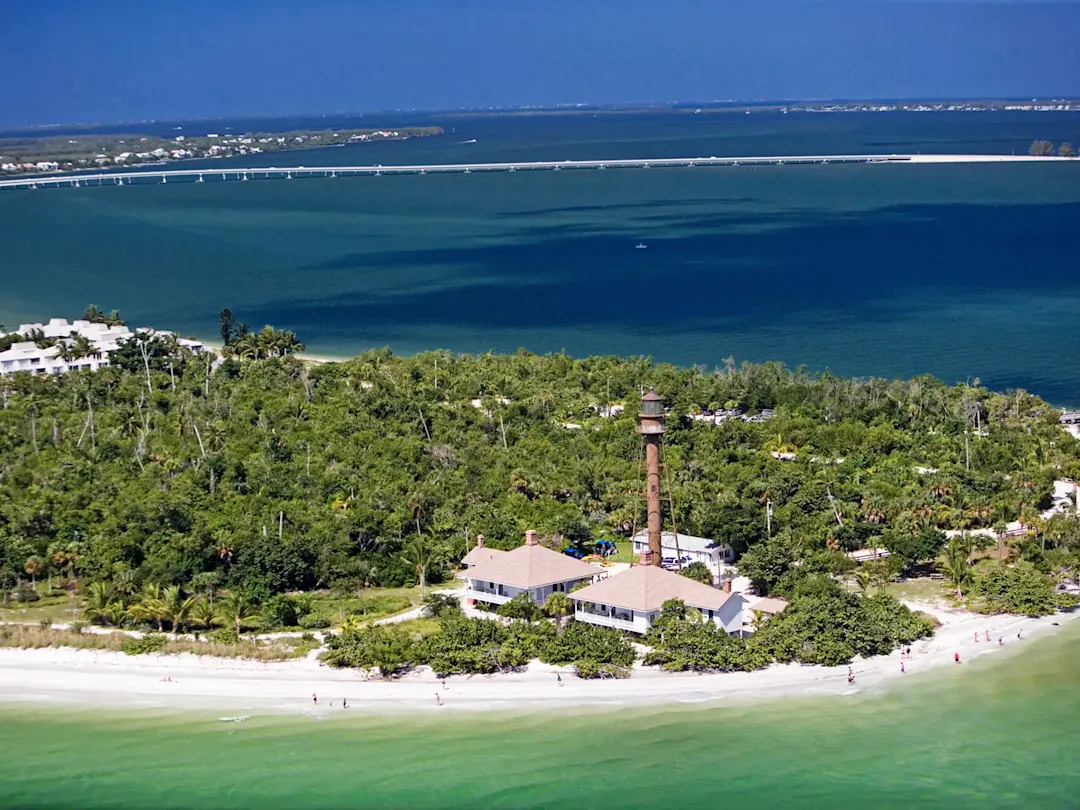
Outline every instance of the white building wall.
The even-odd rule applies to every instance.
[[[531,589],[524,589],[484,580],[476,580],[468,576],[467,571],[465,577],[470,591],[465,596],[493,604],[502,604],[524,592],[528,592],[533,602],[538,605],[543,606],[552,593],[559,592],[569,594],[573,587],[580,582],[591,583],[591,577],[580,580],[572,580]],[[489,598],[493,596],[498,598]]]
[[[583,604],[576,606],[574,617],[578,621],[635,632],[643,635],[648,632],[652,624],[660,615],[660,611],[644,612],[616,606],[592,603],[588,608]],[[738,596],[733,596],[718,610],[711,611],[690,607],[690,611],[698,610],[705,620],[711,621],[719,628],[730,634],[740,634],[743,630],[743,614],[744,600]]]

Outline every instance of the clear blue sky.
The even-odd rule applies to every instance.
[[[998,0],[858,0],[813,2],[761,0],[188,0],[167,3],[126,0],[3,0],[0,71],[5,89],[0,107],[0,126],[177,117],[225,116],[523,104],[733,99],[1080,95],[1080,1]]]

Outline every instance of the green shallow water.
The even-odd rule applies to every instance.
[[[1080,802],[1080,768],[1076,767],[1080,728],[1080,625],[1078,621],[1052,637],[1033,640],[1008,657],[990,656],[968,665],[900,683],[886,692],[828,699],[784,699],[761,704],[702,709],[675,705],[644,711],[489,714],[444,713],[390,718],[342,714],[332,719],[256,717],[244,723],[225,723],[205,714],[146,715],[16,709],[0,709],[0,806],[28,808],[537,808],[573,805],[602,808],[733,806],[739,808],[905,807],[992,808],[1076,808]]]

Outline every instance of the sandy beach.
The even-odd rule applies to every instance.
[[[0,701],[96,708],[149,709],[214,709],[235,717],[256,714],[322,714],[341,711],[344,698],[350,710],[374,712],[534,709],[574,707],[610,707],[767,699],[786,696],[843,696],[877,691],[897,678],[917,679],[940,667],[955,667],[954,654],[959,653],[962,667],[984,656],[1015,654],[1034,638],[1080,616],[1078,611],[1037,619],[1006,616],[989,617],[912,602],[908,606],[934,614],[942,624],[933,638],[914,643],[909,659],[894,654],[854,662],[855,684],[847,683],[847,666],[829,668],[779,664],[758,672],[702,675],[666,673],[639,666],[627,680],[582,681],[569,670],[534,662],[523,672],[508,675],[450,677],[445,687],[425,667],[392,681],[367,677],[363,671],[334,670],[320,664],[314,653],[306,659],[275,663],[181,655],[152,654],[132,657],[118,652],[69,649],[0,650]]]

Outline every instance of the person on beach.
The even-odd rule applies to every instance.
[[[442,704],[441,697],[437,692],[435,696],[435,701],[437,706],[441,706]]]
[[[343,708],[347,708],[347,699],[343,698],[342,701],[342,706]]]
[[[1003,637],[999,637],[999,646],[1003,646],[1004,642],[1003,641]]]
[[[979,639],[979,635],[977,631],[974,634],[974,642],[977,643],[978,643]]]
[[[905,665],[903,661],[902,660],[900,670],[902,674],[906,672]]]
[[[847,680],[849,684],[853,684],[855,680],[855,677],[853,673],[849,671],[847,678]]]
[[[1022,630],[1023,629],[1019,630],[1017,634],[1017,638],[1020,639],[1021,637]]]
[[[985,640],[988,644],[991,641],[990,634],[988,630],[986,630],[985,633]]]
[[[313,705],[317,705],[317,696],[314,692],[312,696],[313,700]]]
[[[559,687],[563,686],[562,678],[561,677],[561,673],[557,674],[557,682]]]
[[[958,652],[954,653],[954,659],[957,664],[961,663],[960,662],[960,657]]]

